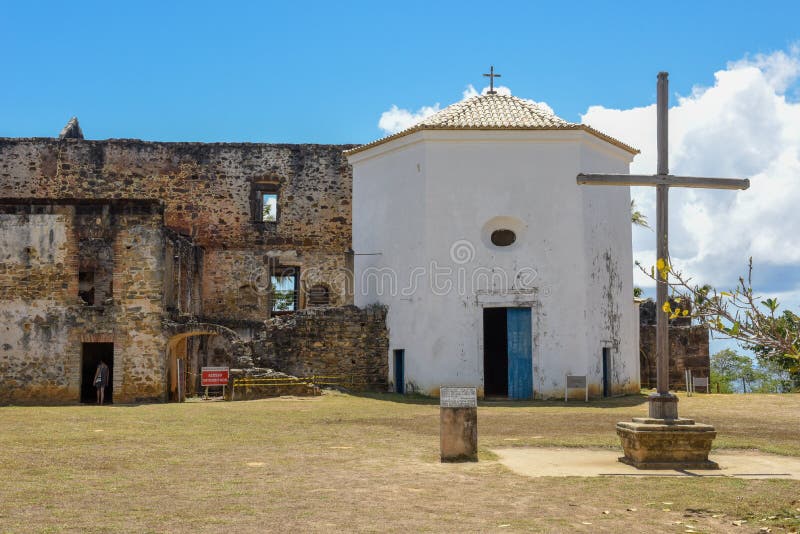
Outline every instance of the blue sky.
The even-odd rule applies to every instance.
[[[800,191],[800,2],[680,1],[664,2],[363,2],[73,2],[6,2],[0,10],[0,49],[4,50],[0,79],[0,137],[55,136],[71,116],[78,115],[87,139],[134,138],[168,141],[214,141],[364,143],[386,134],[378,125],[381,116],[394,109],[411,116],[458,101],[470,84],[480,91],[489,65],[494,65],[514,95],[546,103],[563,119],[588,123],[643,150],[632,166],[633,172],[654,172],[655,81],[658,70],[670,71],[670,128],[671,170],[676,173],[750,177],[754,187],[742,193],[674,191],[671,200],[672,262],[700,281],[722,288],[733,286],[753,255],[758,288],[796,309],[800,306],[800,240],[796,214]],[[654,234],[638,228],[634,233],[634,256],[648,266],[654,262]],[[632,192],[641,209],[654,221],[653,193],[643,188]]]
[[[745,55],[784,49],[798,39],[799,3],[705,2],[429,2],[91,2],[6,2],[0,12],[0,44],[4,53],[0,94],[0,136],[53,136],[73,114],[78,116],[88,138],[127,137],[161,140],[362,143],[381,135],[376,120],[392,104],[411,109],[438,102],[443,106],[458,100],[467,84],[482,85],[481,75],[493,63],[515,95],[546,102],[563,118],[575,121],[593,104],[616,108],[644,105],[654,100],[654,81],[657,70],[672,71],[672,90],[685,95],[694,84],[712,84],[714,71]]]

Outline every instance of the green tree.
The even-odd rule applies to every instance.
[[[711,390],[715,390],[723,393],[732,393],[735,391],[739,381],[743,375],[747,365],[752,366],[752,361],[748,358],[731,349],[725,349],[712,355],[710,359],[711,383]],[[742,389],[746,392],[746,383]]]
[[[792,375],[788,370],[784,362],[762,358],[756,353],[758,364],[758,369],[761,375],[759,384],[754,389],[755,392],[764,393],[786,393],[800,390],[800,385],[794,381]]]
[[[757,360],[766,373],[772,376],[777,392],[787,392],[800,390],[800,361],[796,355],[775,352],[769,345],[759,343],[747,344],[748,349],[752,350],[756,355]],[[800,317],[796,314],[789,310],[785,310],[780,314],[775,315],[774,311],[778,307],[777,299],[765,299],[765,304],[772,312],[769,320],[777,335],[782,337],[797,338],[800,325]]]
[[[745,347],[754,351],[762,369],[769,369],[769,364],[775,364],[787,372],[794,388],[800,387],[800,316],[789,310],[779,310],[780,305],[777,299],[759,297],[752,287],[752,257],[749,262],[748,276],[739,278],[737,286],[729,291],[719,291],[708,285],[701,286],[692,284],[691,279],[674,269],[667,260],[659,258],[656,265],[648,272],[637,263],[642,271],[655,281],[666,279],[674,294],[673,301],[691,303],[675,310],[666,304],[663,311],[672,317],[686,316],[692,308],[691,317],[699,323],[705,325],[716,335],[741,342]]]
[[[729,393],[739,390],[743,393],[754,392],[777,392],[771,374],[758,367],[754,366],[754,361],[746,355],[742,355],[731,349],[724,349],[711,356],[711,376],[712,390],[719,389],[720,392]]]

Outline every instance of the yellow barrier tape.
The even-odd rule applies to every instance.
[[[368,383],[365,377],[330,375],[315,375],[310,377],[249,377],[237,378],[233,380],[233,387],[271,387],[297,385],[363,385]]]

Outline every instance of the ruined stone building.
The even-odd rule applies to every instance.
[[[691,317],[679,317],[669,321],[669,366],[670,372],[669,383],[671,389],[680,390],[686,387],[685,371],[689,369],[694,377],[710,377],[710,363],[709,330],[705,325],[692,324]],[[655,350],[656,328],[656,304],[651,298],[640,302],[640,357],[641,383],[643,388],[656,388],[656,374],[657,376]],[[686,301],[681,303],[672,302],[673,308],[681,307],[688,308]]]
[[[180,398],[198,387],[199,366],[276,367],[293,374],[334,373],[360,374],[379,387],[386,377],[384,312],[380,309],[360,310],[352,307],[351,172],[341,152],[349,146],[301,145],[168,143],[116,139],[101,141],[84,140],[76,120],[69,123],[59,138],[0,139],[0,378],[0,402],[69,403],[93,399],[91,377],[101,358],[112,368],[112,385],[107,395],[119,403]]]
[[[222,365],[250,377],[268,368],[297,376],[328,375],[357,378],[360,387],[437,395],[439,385],[476,385],[480,395],[517,399],[562,397],[566,375],[585,375],[592,397],[634,392],[651,380],[649,352],[637,350],[638,316],[633,305],[629,188],[580,188],[575,179],[579,172],[626,172],[636,150],[589,127],[569,123],[526,100],[491,93],[464,100],[398,134],[362,146],[229,143],[166,143],[124,139],[86,140],[76,120],[70,121],[59,138],[4,138],[0,146],[0,402],[71,403],[94,400],[91,380],[100,359],[111,367],[112,381],[106,396],[116,402],[180,400],[198,391],[200,367]],[[700,346],[702,333],[690,329],[685,336],[671,334],[673,346]],[[682,366],[696,364],[676,358],[676,384],[681,381]],[[649,330],[641,326],[642,347],[651,345]]]

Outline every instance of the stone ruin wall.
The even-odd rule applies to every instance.
[[[128,140],[89,141],[74,139],[0,139],[0,198],[81,199],[136,199],[157,200],[163,203],[165,227],[191,238],[194,244],[203,248],[202,315],[222,323],[229,319],[262,321],[270,314],[263,294],[257,306],[241,307],[242,295],[251,286],[259,293],[272,266],[300,266],[300,272],[330,287],[331,305],[344,305],[353,302],[347,272],[350,261],[352,176],[341,151],[351,146],[201,143],[163,143]],[[277,189],[279,196],[279,215],[277,223],[254,222],[253,190],[267,185]]]
[[[376,306],[361,309],[354,306],[313,308],[290,315],[275,317],[266,323],[266,329],[257,336],[253,343],[253,356],[256,367],[276,369],[295,376],[330,375],[340,377],[352,377],[355,381],[355,389],[364,389],[385,391],[387,387],[389,342],[388,331],[385,326],[386,308]]]
[[[77,268],[76,245],[70,237],[73,233],[72,207],[57,207],[44,214],[0,213],[0,317],[0,375],[4,378],[0,393],[0,401],[41,397],[50,398],[55,402],[73,400],[77,393],[70,380],[77,369],[67,356],[53,363],[49,359],[53,353],[67,355],[69,328],[68,308],[77,303],[78,279],[65,274],[70,267]]]
[[[669,352],[670,358],[669,367],[670,371],[669,386],[671,390],[685,390],[686,386],[685,375],[685,370],[690,369],[694,377],[710,377],[710,367],[709,330],[704,326],[692,325],[690,318],[681,318],[670,321],[669,332]],[[641,388],[655,388],[657,376],[655,353],[656,328],[655,324],[656,316],[655,304],[651,299],[640,304],[640,364]],[[680,302],[672,302],[673,307],[681,306]]]
[[[352,302],[351,213],[351,171],[341,153],[348,146],[237,144],[155,143],[132,140],[85,141],[83,139],[0,139],[0,204],[30,205],[15,215],[7,214],[2,224],[13,228],[0,250],[0,310],[5,320],[0,329],[0,376],[3,380],[0,402],[77,403],[81,390],[81,345],[85,342],[114,342],[114,402],[165,400],[173,393],[175,377],[166,343],[174,333],[163,322],[165,318],[223,324],[262,345],[274,332],[278,339],[271,344],[292,354],[263,360],[299,373],[372,373],[385,383],[388,346],[384,317],[372,313],[366,318],[345,306]],[[283,330],[263,326],[270,313],[265,287],[271,267],[300,267],[301,277],[330,288],[330,309],[306,312],[274,318],[271,323],[285,324]],[[174,352],[196,366],[227,362],[231,342],[221,336],[196,336],[180,340]],[[279,220],[275,223],[254,222],[254,189],[267,185],[279,192]],[[33,240],[53,230],[52,250],[35,251],[44,261],[20,257]],[[144,217],[124,211],[125,204],[158,206]],[[288,324],[299,324],[297,341],[282,335]],[[77,276],[85,270],[95,273],[91,282]],[[325,318],[316,326],[310,318],[320,312]],[[300,308],[306,307],[305,294],[300,292]],[[91,285],[93,303],[85,302]],[[331,349],[319,348],[315,336]],[[47,212],[40,222],[34,220],[39,212]]]
[[[0,375],[3,379],[0,402],[32,402],[63,403],[76,402],[80,397],[82,344],[86,342],[114,342],[114,399],[120,402],[162,399],[164,385],[161,279],[163,255],[161,210],[151,205],[120,209],[107,215],[114,219],[112,236],[102,220],[77,214],[74,205],[51,205],[38,207],[5,205],[0,216],[0,339]],[[114,265],[113,280],[103,279],[102,300],[90,306],[80,297],[79,268],[85,268],[97,248],[88,244],[100,240],[111,248],[102,261]]]

